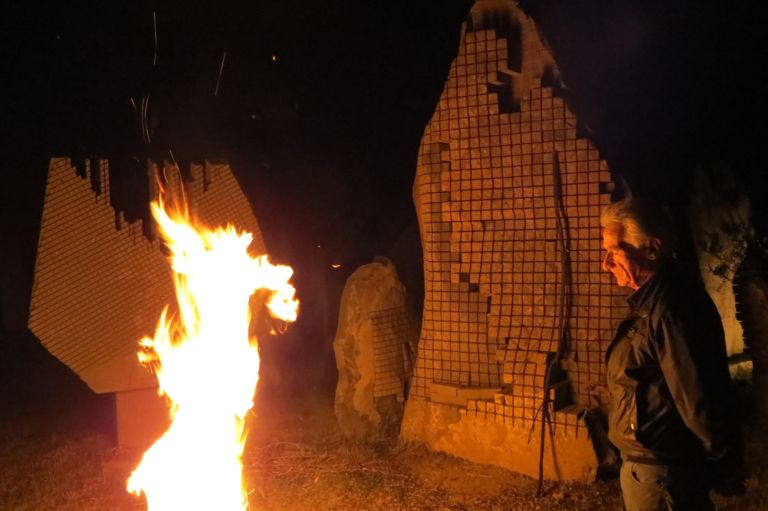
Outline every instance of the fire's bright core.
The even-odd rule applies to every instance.
[[[253,234],[238,231],[232,226],[210,230],[192,221],[185,206],[168,211],[161,200],[151,202],[151,210],[165,242],[170,250],[179,314],[171,318],[167,306],[161,315],[154,337],[140,340],[139,361],[152,367],[157,375],[160,393],[168,396],[172,403],[170,428],[146,453],[128,481],[128,490],[138,495],[144,492],[150,511],[191,510],[241,511],[248,506],[243,483],[241,458],[245,441],[245,416],[250,409],[258,380],[259,358],[256,340],[250,338],[250,298],[258,289],[268,292],[267,306],[272,316],[285,321],[295,321],[298,308],[294,287],[288,282],[294,271],[289,267],[272,265],[265,254],[254,258],[248,252]]]

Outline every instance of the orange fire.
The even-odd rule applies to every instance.
[[[252,240],[252,233],[238,232],[231,226],[209,230],[192,222],[185,206],[167,212],[162,199],[151,203],[151,209],[171,254],[179,315],[169,318],[168,307],[162,312],[154,337],[141,339],[140,361],[156,370],[160,393],[170,397],[172,422],[167,432],[148,450],[128,480],[127,490],[137,495],[144,493],[150,511],[189,510],[241,511],[247,507],[247,497],[243,486],[241,460],[245,439],[245,416],[252,406],[259,371],[259,357],[255,339],[249,339],[250,296],[259,289],[268,290],[267,306],[273,316],[286,321],[295,321],[299,302],[294,298],[295,288],[288,282],[294,270],[289,267],[271,265],[265,256],[251,257],[247,250]]]

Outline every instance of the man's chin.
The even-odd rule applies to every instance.
[[[625,276],[621,275],[614,274],[614,276],[617,286],[622,287],[631,287],[629,281]]]

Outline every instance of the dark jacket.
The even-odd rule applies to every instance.
[[[609,413],[609,439],[620,451],[624,459],[637,462],[689,465],[699,463],[711,466],[715,472],[718,466],[733,465],[740,456],[740,439],[735,409],[730,398],[731,383],[728,368],[722,324],[715,306],[699,282],[685,277],[673,263],[668,263],[628,299],[630,314],[621,324],[607,352],[607,378],[611,401]]]

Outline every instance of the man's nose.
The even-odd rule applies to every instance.
[[[612,259],[610,252],[606,252],[602,260],[602,269],[605,271],[609,271],[613,264]]]

